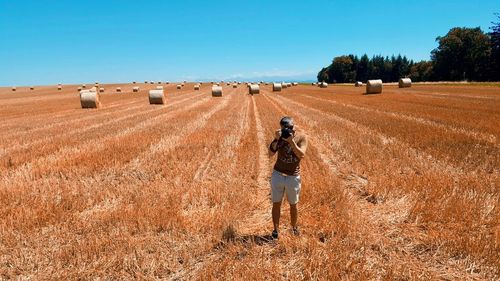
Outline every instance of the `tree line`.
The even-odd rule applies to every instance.
[[[402,55],[390,56],[377,55],[370,58],[365,54],[360,57],[352,54],[335,57],[330,65],[321,69],[316,77],[319,82],[324,81],[328,83],[348,83],[358,81],[365,82],[370,79],[381,79],[385,82],[396,82],[402,77],[410,77],[414,82],[423,81],[500,81],[500,14],[496,14],[498,22],[492,22],[491,32],[485,33],[479,27],[475,28],[457,27],[453,28],[444,36],[437,37],[438,47],[431,51],[431,59],[415,62]]]

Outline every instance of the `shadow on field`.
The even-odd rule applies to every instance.
[[[271,235],[244,235],[246,236],[232,237],[223,237],[224,239],[225,240],[221,241],[214,246],[215,249],[222,249],[224,248],[230,244],[234,244],[238,243],[240,244],[247,245],[254,244],[260,246],[271,244],[275,244],[275,239],[274,241]]]

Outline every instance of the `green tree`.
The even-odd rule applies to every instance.
[[[329,76],[330,80],[332,80],[338,83],[354,82],[356,78],[356,72],[354,68],[354,64],[353,60],[354,56],[350,55],[348,56],[343,56],[335,57],[330,67]]]
[[[496,13],[498,14],[494,14],[498,17],[499,22],[496,23],[492,22],[493,26],[489,28],[492,30],[491,31],[489,35],[490,35],[491,52],[491,73],[490,78],[491,80],[500,81],[500,14]]]
[[[486,79],[488,75],[488,68],[491,50],[490,41],[488,35],[484,34],[480,28],[460,28],[456,27],[451,29],[444,37],[437,37],[436,41],[440,44],[438,47],[432,51],[431,56],[434,66],[434,72],[437,79],[454,81],[463,80],[474,80],[478,81]]]
[[[422,61],[412,65],[409,72],[409,76],[414,82],[427,81],[431,81],[433,77],[433,63],[429,61]]]

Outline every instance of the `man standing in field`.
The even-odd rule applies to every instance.
[[[272,216],[274,228],[272,235],[273,239],[277,239],[279,235],[279,224],[281,209],[281,205],[285,192],[287,200],[290,205],[290,211],[292,230],[295,235],[299,235],[299,231],[297,227],[298,212],[297,207],[299,200],[299,196],[301,188],[300,167],[300,161],[305,155],[308,143],[305,135],[299,132],[294,129],[294,120],[290,117],[283,117],[280,121],[281,129],[276,131],[274,138],[269,147],[271,157],[278,151],[278,155],[271,178],[271,195],[273,204],[272,209]]]

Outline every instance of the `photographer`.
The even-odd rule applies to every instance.
[[[284,194],[286,193],[287,200],[290,205],[290,211],[292,230],[295,235],[299,235],[299,231],[297,227],[297,222],[298,214],[297,205],[301,188],[300,167],[300,161],[305,155],[307,148],[307,139],[305,135],[297,132],[294,126],[294,120],[290,117],[283,117],[280,121],[281,129],[276,131],[274,139],[268,148],[271,156],[278,152],[277,158],[271,178],[271,192],[273,205],[272,208],[272,216],[274,228],[272,235],[273,239],[277,239],[279,235],[279,224],[281,208],[281,204]]]

